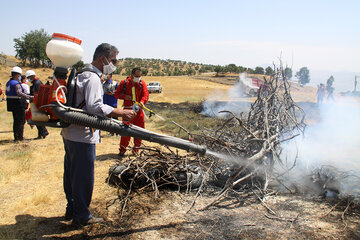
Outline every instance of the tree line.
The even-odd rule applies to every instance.
[[[178,60],[165,59],[167,60],[157,59],[127,58],[119,59],[119,60],[115,74],[130,75],[132,68],[137,67],[142,68],[143,75],[158,76],[169,76],[192,75],[215,72],[217,76],[228,73],[241,73],[246,72],[252,74],[270,75],[274,74],[274,69],[269,66],[265,68],[258,66],[253,69],[248,67],[238,66],[235,64],[229,64],[224,66],[207,64],[195,63]],[[45,52],[47,42],[52,38],[43,28],[39,30],[33,30],[24,34],[20,37],[14,39],[14,46],[16,53],[16,58],[18,58],[23,66],[28,65],[32,67],[52,67],[52,64]],[[301,85],[304,85],[310,82],[310,75],[307,67],[302,67],[295,75]],[[287,67],[285,70],[285,77],[290,80],[293,76],[292,69]],[[72,67],[79,69],[84,66],[84,62],[80,61]]]

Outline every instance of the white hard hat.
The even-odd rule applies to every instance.
[[[22,74],[22,69],[20,67],[16,66],[12,68],[11,72],[13,72],[17,73]]]
[[[28,72],[27,70],[25,74],[26,78],[27,78],[31,76],[35,76],[36,75],[34,71],[32,70],[28,70]]]

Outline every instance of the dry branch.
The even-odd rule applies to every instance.
[[[248,113],[237,115],[225,109],[222,113],[228,114],[222,123],[212,129],[201,129],[201,134],[193,134],[181,125],[175,123],[179,128],[187,133],[190,138],[195,137],[197,142],[216,152],[228,155],[232,162],[227,162],[212,156],[202,157],[196,154],[189,153],[182,156],[168,148],[168,152],[156,147],[144,147],[140,156],[129,162],[122,168],[123,174],[116,172],[112,174],[121,180],[116,183],[130,190],[123,199],[127,200],[132,191],[149,189],[155,191],[156,197],[159,193],[159,188],[165,186],[176,186],[178,190],[184,190],[188,192],[195,187],[200,187],[189,210],[193,207],[197,198],[210,182],[222,188],[222,189],[213,202],[204,208],[206,208],[221,200],[230,189],[238,188],[242,189],[257,187],[266,190],[273,172],[273,167],[276,161],[280,163],[281,143],[292,139],[303,132],[305,127],[303,122],[304,112],[296,104],[291,97],[290,90],[290,85],[284,76],[284,71],[281,67],[269,79],[265,79],[263,84],[260,88],[257,99],[251,106]],[[127,175],[131,175],[127,181],[121,177]],[[197,186],[193,185],[195,180]]]

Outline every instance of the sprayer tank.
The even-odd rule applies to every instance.
[[[81,60],[83,54],[83,50],[81,46],[81,40],[64,34],[54,33],[51,40],[47,44],[46,49],[46,53],[52,62],[56,67],[68,68],[76,63]]]

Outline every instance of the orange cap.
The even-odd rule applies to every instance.
[[[82,40],[81,42],[81,40],[71,36],[59,33],[53,33],[52,38],[58,38],[70,41],[78,44],[81,45]]]

